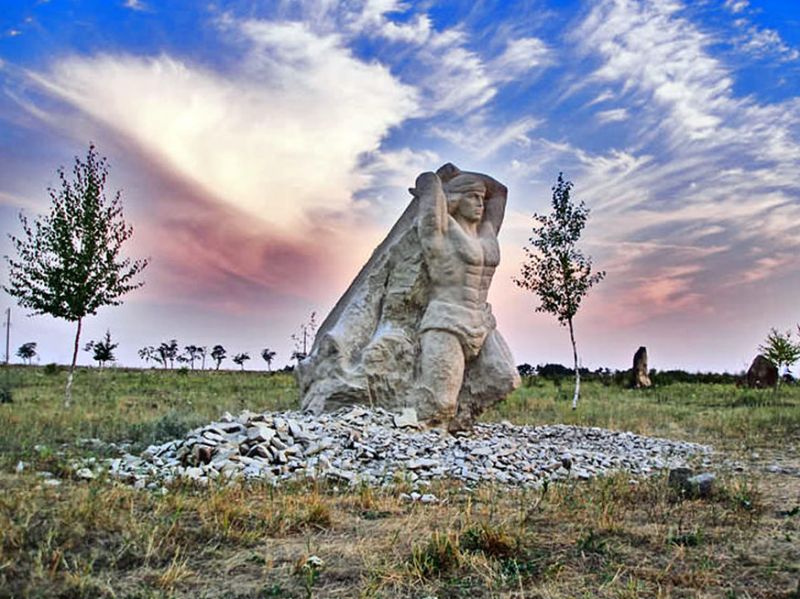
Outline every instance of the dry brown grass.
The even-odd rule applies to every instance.
[[[663,477],[632,484],[623,475],[580,484],[552,485],[544,494],[486,486],[470,492],[452,483],[438,483],[433,490],[442,501],[430,506],[399,501],[397,489],[342,492],[311,483],[277,490],[256,484],[204,489],[177,487],[164,496],[108,482],[68,483],[56,488],[43,487],[34,476],[3,477],[0,516],[0,596],[146,596],[163,592],[167,596],[309,596],[389,596],[660,597],[734,596],[787,597],[797,584],[799,554],[795,544],[800,515],[784,515],[746,478],[731,477],[721,483],[712,499],[687,501],[674,496]],[[325,562],[310,575],[301,567],[312,554]]]

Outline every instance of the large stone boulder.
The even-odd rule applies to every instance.
[[[746,375],[747,386],[751,388],[767,388],[776,387],[778,380],[778,369],[771,361],[761,354],[759,354],[754,359]]]
[[[645,346],[640,346],[636,352],[633,359],[632,379],[631,383],[634,388],[648,388],[652,386],[652,383],[649,377],[647,351]]]
[[[485,409],[506,397],[521,382],[509,349],[497,329],[486,294],[500,256],[497,238],[505,207],[506,188],[486,175],[462,172],[449,163],[435,173],[422,173],[411,190],[412,201],[319,328],[310,353],[296,368],[303,409],[317,414],[350,404],[363,404],[399,412],[414,408],[422,425],[447,427],[451,430],[468,428]]]

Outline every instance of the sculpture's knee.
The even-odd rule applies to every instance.
[[[508,393],[519,387],[521,380],[512,355],[504,339],[497,330],[493,330],[487,338],[479,358],[480,367],[485,372],[484,376],[492,381],[494,386],[502,393]]]

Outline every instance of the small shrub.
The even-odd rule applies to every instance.
[[[582,553],[604,554],[606,551],[606,542],[604,538],[593,529],[590,528],[587,533],[581,536],[577,542],[577,549]]]
[[[317,497],[310,499],[305,509],[296,517],[295,524],[297,528],[315,528],[321,530],[326,530],[332,527],[333,519],[331,509],[329,505]]]
[[[702,543],[703,537],[702,529],[697,529],[687,532],[670,532],[667,538],[669,544],[687,547],[693,547],[698,546]]]
[[[486,522],[466,529],[460,536],[460,547],[461,551],[480,552],[488,557],[498,559],[505,559],[513,556],[518,553],[520,543],[518,538],[513,537],[502,527],[493,527]]]
[[[55,363],[49,363],[44,366],[43,371],[45,375],[50,376],[54,376],[59,374],[62,370],[61,366]]]
[[[430,576],[440,576],[456,569],[462,561],[462,554],[452,536],[435,531],[428,542],[423,545],[419,544],[412,547],[411,567],[422,579]]]
[[[270,585],[263,588],[258,596],[260,598],[281,598],[289,596],[288,591],[282,587],[279,583],[274,583]]]
[[[750,478],[743,477],[727,481],[717,487],[716,497],[722,502],[726,504],[733,512],[744,516],[747,521],[751,524],[759,518],[764,509],[761,492],[758,487],[755,480]]]

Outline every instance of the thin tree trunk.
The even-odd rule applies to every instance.
[[[571,317],[568,321],[571,343],[572,343],[575,375],[575,387],[572,405],[573,410],[577,409],[577,405],[580,397],[580,374],[578,362],[578,357],[572,320]]]
[[[66,386],[65,395],[65,401],[64,403],[65,407],[70,407],[71,403],[71,392],[73,381],[74,371],[77,359],[82,322],[82,318],[79,318],[77,322],[77,328],[74,345],[74,349]]]

